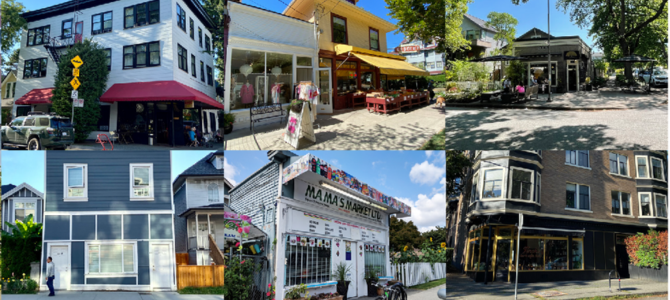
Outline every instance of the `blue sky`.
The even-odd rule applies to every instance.
[[[18,185],[25,182],[39,190],[44,192],[44,151],[2,151],[2,170],[3,174],[2,181],[2,185],[11,184]],[[184,150],[182,151],[172,151],[172,182],[180,174],[189,167],[213,151],[202,151]]]
[[[445,203],[444,188],[446,172],[445,167],[446,163],[444,152],[420,151],[291,151],[301,156],[310,153],[338,167],[384,193],[397,198],[412,206],[412,217],[404,220],[412,220],[422,232],[428,230],[435,226],[445,226]],[[226,151],[224,161],[224,175],[234,184],[239,183],[268,162],[266,151]]]

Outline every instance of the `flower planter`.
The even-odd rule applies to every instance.
[[[348,288],[350,281],[338,281],[337,285],[336,286],[337,293],[340,294],[343,299],[341,300],[347,300]]]
[[[378,296],[377,291],[377,287],[373,284],[376,284],[376,282],[371,282],[371,283],[367,285],[367,296],[370,297],[374,297]]]
[[[335,296],[337,297],[332,297],[326,300],[343,300],[343,296]]]
[[[654,281],[659,282],[668,282],[668,266],[666,265],[661,266],[661,268],[657,269],[646,267],[640,267],[632,264],[628,264],[628,269],[631,279],[646,280]]]
[[[229,124],[228,126],[224,126],[224,135],[227,134],[231,133],[233,130],[233,124]]]

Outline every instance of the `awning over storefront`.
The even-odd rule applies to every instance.
[[[404,61],[406,58],[402,56],[385,53],[346,45],[335,45],[335,54],[340,55],[345,53],[349,53],[364,61],[369,64],[379,68],[381,74],[388,75],[404,75],[425,76],[429,76],[430,72],[418,68]]]
[[[53,96],[53,92],[54,88],[44,88],[42,89],[34,89],[24,95],[15,101],[15,105],[25,105],[46,104],[52,104],[51,97]]]
[[[194,101],[202,103],[204,108],[212,108],[223,109],[223,105],[202,92],[190,87],[176,81],[155,81],[151,82],[137,82],[131,83],[115,84],[111,87],[101,96],[100,101],[109,103],[116,102],[136,102],[159,101]]]

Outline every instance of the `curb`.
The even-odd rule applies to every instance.
[[[609,295],[597,295],[589,297],[585,297],[567,298],[558,298],[558,300],[573,300],[596,297],[615,297],[621,295],[647,295],[649,296],[664,295],[668,294],[668,291],[658,292],[644,292],[640,291],[639,293],[628,293],[618,294],[620,293]],[[542,298],[545,299],[550,299],[548,298]],[[532,294],[528,294],[531,295],[532,297]],[[549,297],[552,298],[554,297]]]
[[[609,110],[628,110],[628,108],[614,107],[580,107],[558,106],[549,107],[543,106],[533,106],[505,105],[501,104],[481,105],[457,104],[449,103],[445,103],[445,107],[453,107],[476,108],[498,108],[521,109],[551,110],[574,111],[586,111]]]

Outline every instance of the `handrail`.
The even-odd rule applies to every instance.
[[[214,261],[215,265],[224,265],[224,255],[221,249],[217,246],[213,235],[209,233],[208,237],[209,241],[210,255]]]

